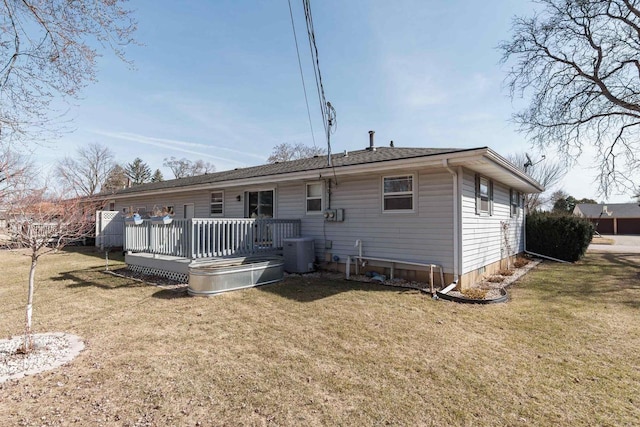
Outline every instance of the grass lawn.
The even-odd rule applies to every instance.
[[[105,273],[102,255],[85,249],[43,257],[39,266],[34,312],[35,332],[68,332],[84,337],[87,347],[72,363],[56,370],[0,384],[0,425],[267,425],[582,425],[637,425],[640,415],[640,255],[588,254],[584,261],[572,265],[544,263],[511,288],[510,303],[484,306],[464,305],[434,300],[418,292],[352,282],[291,278],[279,284],[224,294],[213,298],[193,298]],[[1,251],[0,256],[0,336],[17,335],[22,329],[29,259],[16,252]]]

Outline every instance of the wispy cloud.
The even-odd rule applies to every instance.
[[[152,146],[171,150],[183,153],[196,155],[239,165],[246,167],[247,163],[236,160],[230,157],[223,157],[215,154],[211,154],[211,150],[222,151],[245,157],[247,156],[261,160],[265,159],[261,156],[244,151],[238,150],[206,144],[170,139],[147,136],[134,133],[124,132],[114,132],[99,130],[93,130],[93,133],[112,138],[117,140],[130,141]]]

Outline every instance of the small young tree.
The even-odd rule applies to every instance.
[[[32,312],[37,265],[41,256],[61,249],[70,243],[87,237],[95,228],[94,213],[101,204],[96,200],[92,201],[85,198],[66,198],[61,195],[50,195],[44,188],[35,189],[24,186],[19,186],[12,195],[8,211],[9,233],[12,243],[26,249],[31,261],[28,282],[28,293],[26,309],[24,339],[22,350],[28,353],[33,347]]]

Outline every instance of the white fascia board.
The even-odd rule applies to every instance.
[[[539,183],[531,177],[516,167],[510,162],[505,159],[492,150],[487,149],[486,158],[501,168],[505,169],[521,181],[528,187],[532,187],[533,191],[529,192],[542,192],[545,190],[544,186]]]
[[[483,156],[487,151],[486,147],[480,149],[470,150],[404,159],[390,160],[331,168],[316,169],[312,170],[255,177],[235,180],[214,182],[203,184],[128,193],[110,195],[114,199],[134,198],[160,194],[166,194],[190,191],[203,191],[215,189],[225,189],[233,187],[243,187],[272,182],[276,183],[303,180],[315,180],[337,176],[343,176],[367,173],[374,173],[402,169],[416,169],[428,167],[442,167],[442,159],[448,159],[452,165],[463,165],[469,162],[483,161]]]

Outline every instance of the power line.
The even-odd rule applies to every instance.
[[[303,0],[304,10],[308,36],[316,85],[322,116],[322,120],[326,135],[328,152],[328,162],[329,166],[333,166],[331,160],[331,152],[330,135],[335,132],[336,118],[335,110],[326,99],[320,69],[319,59],[310,4],[310,0]]]
[[[291,0],[288,0],[291,21],[295,43],[297,56],[302,82],[305,100],[308,116],[310,127],[314,148],[317,148],[316,144],[312,122],[311,117],[305,82],[303,73],[303,69],[301,63],[300,55],[294,21],[291,5]]]
[[[325,128],[325,132],[327,132],[327,125],[325,119],[327,115],[326,104],[326,100],[319,63],[318,51],[316,43],[312,15],[311,16],[310,0],[303,0],[304,9],[309,43],[316,84],[317,91],[320,104],[320,108],[323,118],[323,124]]]

